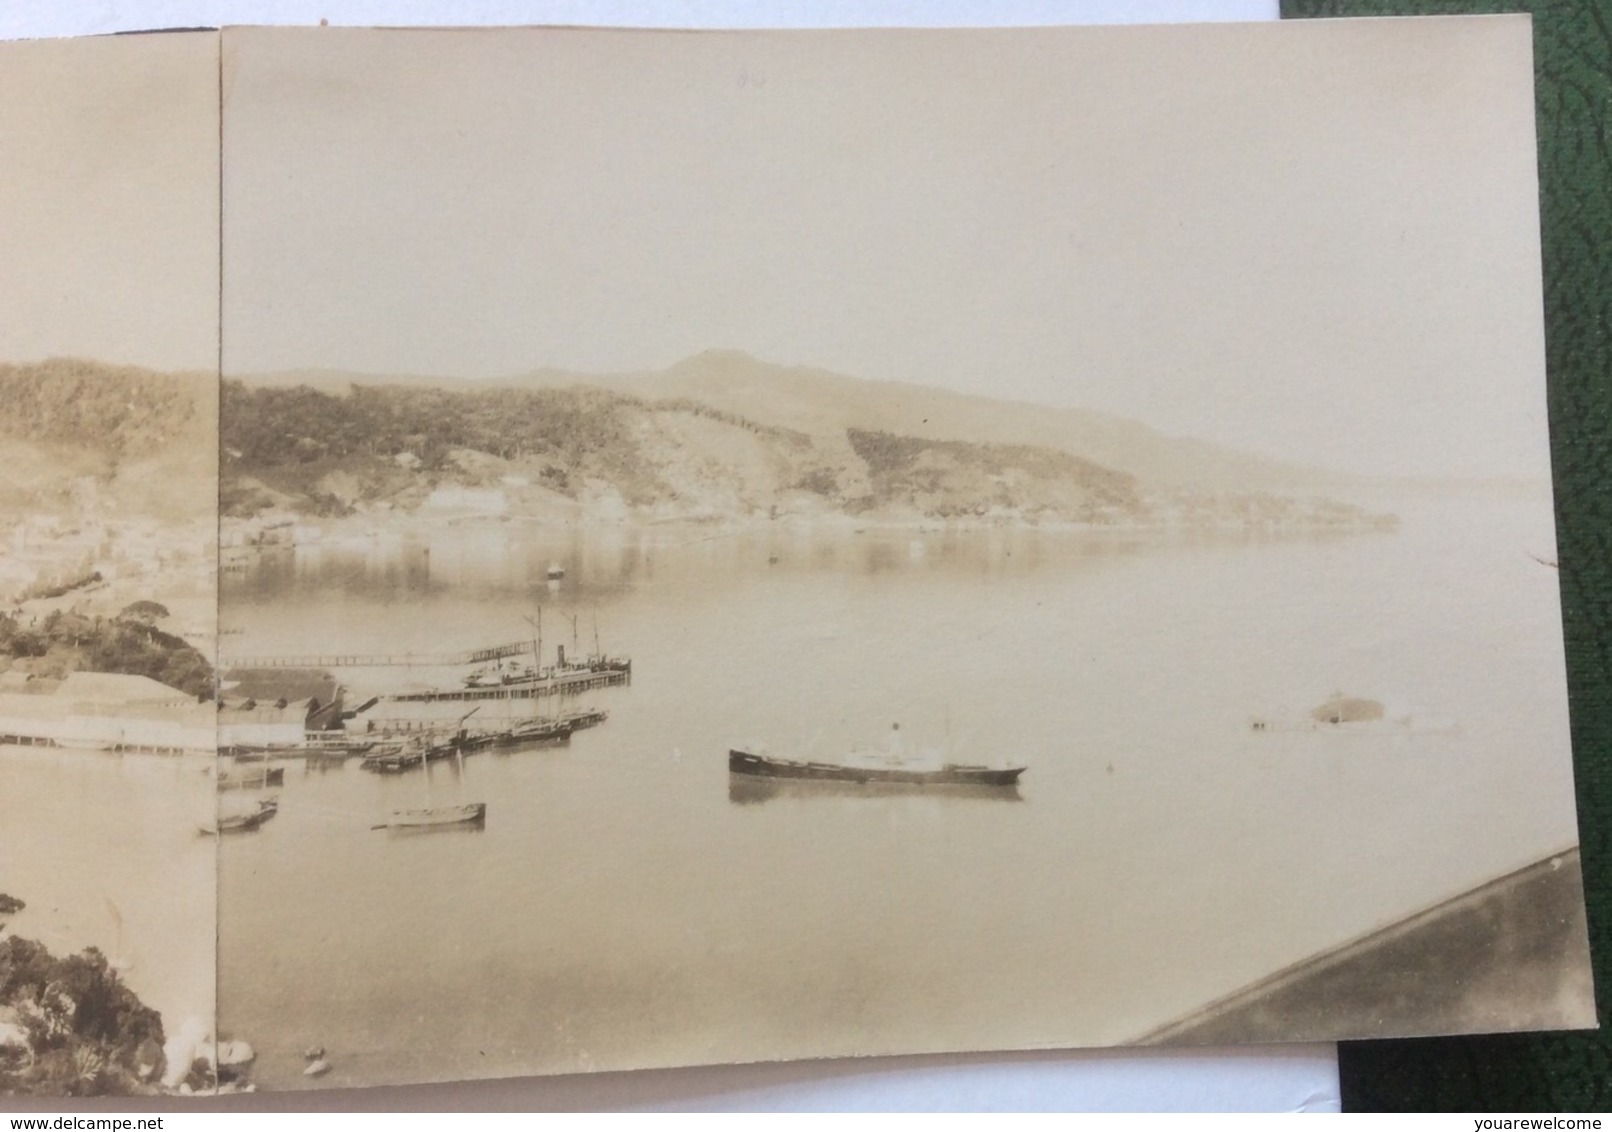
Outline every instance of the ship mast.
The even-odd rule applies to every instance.
[[[534,647],[534,677],[541,678],[541,608],[540,604],[537,608],[537,615],[535,620],[531,617],[522,617],[526,622],[533,627],[534,631],[533,643]]]

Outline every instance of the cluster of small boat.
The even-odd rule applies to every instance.
[[[535,717],[517,722],[506,728],[473,730],[461,727],[446,735],[430,732],[395,739],[377,745],[363,755],[361,768],[379,773],[400,773],[436,761],[492,748],[505,748],[567,742],[574,732],[603,723],[608,713],[599,709],[587,709],[556,717]]]
[[[218,750],[232,762],[219,768],[216,781],[220,792],[264,790],[284,784],[285,769],[269,761],[303,757],[312,765],[358,758],[362,769],[385,775],[400,774],[439,761],[494,748],[516,748],[568,742],[574,732],[606,722],[607,712],[593,707],[554,716],[533,716],[482,727],[466,726],[466,721],[480,709],[479,705],[449,725],[396,732],[309,732],[300,743],[241,745]],[[630,658],[606,655],[598,647],[598,631],[595,623],[595,652],[581,661],[567,659],[564,646],[557,647],[555,665],[542,665],[541,607],[536,618],[528,618],[536,633],[532,643],[534,665],[508,665],[501,659],[473,671],[462,679],[466,690],[509,688],[515,696],[536,695],[539,690],[531,685],[583,675],[631,674]],[[396,810],[371,828],[400,830],[450,826],[482,826],[488,809],[484,801]],[[254,831],[278,812],[278,799],[267,798],[235,805],[220,804],[215,820],[200,827],[205,834]],[[573,658],[576,654],[577,617],[572,616]],[[502,646],[482,654],[496,656],[509,650]]]
[[[573,732],[605,722],[606,711],[590,707],[555,717],[534,717],[513,722],[509,726],[476,730],[464,727],[465,716],[451,733],[429,731],[400,737],[378,736],[349,741],[312,741],[296,748],[257,748],[247,752],[220,752],[235,757],[232,765],[220,765],[216,775],[219,794],[270,789],[284,785],[286,767],[267,764],[264,759],[300,755],[310,758],[358,756],[363,769],[384,774],[397,774],[441,760],[491,748],[509,748],[568,741]],[[487,806],[483,801],[398,810],[371,828],[410,829],[450,826],[481,826],[485,821]],[[255,830],[276,815],[279,807],[277,798],[221,800],[214,819],[198,826],[203,834],[218,835]]]
[[[386,743],[383,737],[349,735],[338,731],[330,733],[310,733],[302,742],[291,744],[241,744],[218,747],[217,754],[222,757],[232,758],[238,763],[262,762],[266,760],[292,758],[317,758],[340,759],[361,756]]]
[[[487,808],[486,803],[475,802],[452,805],[427,807],[394,811],[388,818],[372,825],[372,829],[410,829],[462,825],[484,825]],[[221,805],[213,820],[197,826],[204,835],[219,835],[256,830],[278,813],[279,805],[276,798],[266,798],[235,806]]]

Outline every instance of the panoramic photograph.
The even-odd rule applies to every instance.
[[[1595,1022],[1574,804],[1546,416],[1530,34],[1525,17],[1102,29],[768,32],[258,29],[0,45],[0,546],[0,1095],[196,1095],[899,1053],[1276,1042],[1591,1027]]]
[[[214,666],[216,636],[218,215],[216,35],[0,44],[0,247],[0,558],[0,1094],[72,1095],[212,1092],[221,1079],[214,1036],[216,847]]]
[[[1296,1040],[1593,1026],[1569,748],[1545,410],[1528,23],[1503,19],[1158,29],[756,33],[228,29],[223,35],[223,228],[219,416],[218,773],[239,805],[218,825],[218,1037],[252,1048],[251,1086],[282,1089],[901,1052]]]

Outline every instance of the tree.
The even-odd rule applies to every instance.
[[[119,612],[118,619],[137,620],[149,625],[170,616],[170,611],[163,605],[155,601],[141,599],[131,603]]]

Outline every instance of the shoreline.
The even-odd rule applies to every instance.
[[[1183,536],[1244,534],[1252,536],[1389,533],[1399,528],[1402,519],[1395,513],[1364,513],[1342,521],[1315,516],[1289,520],[1251,520],[1183,521],[1176,517],[1110,522],[1062,519],[1039,519],[1013,515],[938,518],[914,515],[851,515],[833,512],[819,514],[623,516],[597,514],[557,517],[538,514],[487,513],[431,514],[376,511],[335,518],[316,518],[279,513],[270,521],[222,518],[221,531],[239,538],[225,539],[222,564],[227,573],[251,553],[396,540],[448,530],[550,529],[571,532],[631,532],[647,534],[657,531],[696,530],[709,534],[752,534],[770,531],[813,531],[843,534],[886,533],[930,535],[999,532],[1128,536],[1145,535]]]

